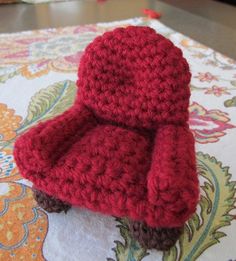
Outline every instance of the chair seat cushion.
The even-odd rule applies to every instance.
[[[147,184],[147,173],[150,168],[152,143],[149,135],[141,134],[132,130],[110,125],[99,125],[88,132],[80,139],[71,146],[57,162],[55,166],[48,172],[40,176],[41,178],[34,174],[32,180],[37,188],[45,192],[71,204],[88,208],[97,211],[118,216],[126,216],[130,215],[137,219],[139,215],[137,212],[142,211],[146,204]],[[136,206],[140,204],[140,208],[135,207],[135,211],[132,206]]]

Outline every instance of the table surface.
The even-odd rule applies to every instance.
[[[2,5],[0,8],[0,33],[4,33],[52,27],[62,27],[66,26],[101,22],[105,22],[141,16],[143,8],[151,8],[160,11],[163,15],[160,20],[164,24],[228,56],[236,59],[236,24],[235,20],[236,14],[236,7],[214,1],[206,0],[158,0],[110,0],[100,4],[93,0],[88,1],[84,0],[48,3],[32,5],[26,4]]]

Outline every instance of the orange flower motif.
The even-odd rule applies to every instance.
[[[31,79],[38,78],[46,74],[48,74],[49,70],[48,65],[49,61],[47,60],[42,62],[41,62],[37,64],[29,64],[22,67],[21,70],[22,75],[28,79]]]
[[[12,139],[15,138],[16,134],[16,129],[19,128],[22,117],[17,115],[14,115],[15,111],[12,109],[6,108],[8,107],[4,104],[1,104],[0,102],[0,141],[7,141]]]
[[[213,86],[205,91],[205,94],[213,94],[218,97],[219,97],[224,94],[228,95],[230,94],[227,90],[227,88],[223,87],[218,87],[220,86],[213,85]]]
[[[192,48],[201,49],[198,51],[202,50],[200,51],[208,50],[208,47],[195,41],[188,38],[183,38],[180,42],[181,45],[186,48]]]
[[[0,260],[44,260],[42,249],[45,237],[47,233],[48,225],[47,215],[35,205],[36,203],[33,198],[32,190],[28,187],[22,184],[12,183],[0,183],[0,241],[1,243]]]
[[[213,75],[212,74],[208,72],[204,73],[200,73],[200,71],[197,76],[193,77],[196,78],[197,78],[202,82],[210,82],[214,80],[218,81],[218,80],[217,76]]]

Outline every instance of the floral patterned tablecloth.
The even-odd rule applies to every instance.
[[[82,261],[159,261],[191,261],[195,260],[210,261],[231,261],[236,259],[236,213],[235,209],[236,173],[236,62],[193,40],[165,26],[158,21],[144,18],[137,18],[118,22],[43,30],[0,35],[0,261],[15,260]],[[75,81],[78,63],[86,45],[99,35],[118,26],[131,25],[148,25],[171,40],[182,49],[190,64],[192,72],[190,114],[190,124],[196,140],[197,165],[201,184],[201,197],[197,212],[186,225],[184,234],[176,246],[167,252],[147,251],[130,238],[126,219],[118,219],[81,209],[74,208],[66,214],[48,214],[38,207],[32,197],[31,184],[21,177],[14,162],[12,154],[15,138],[39,121],[47,119],[61,113],[73,103],[76,91]]]

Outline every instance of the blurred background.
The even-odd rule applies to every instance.
[[[236,58],[236,53],[235,49],[236,43],[236,0],[223,0],[219,1],[207,0],[82,0],[72,1],[50,0],[0,0],[0,33],[5,33],[53,27],[58,27],[82,24],[113,21],[136,17],[144,16],[143,9],[148,8],[161,13],[160,21],[175,30],[181,32],[206,45],[231,57]]]

